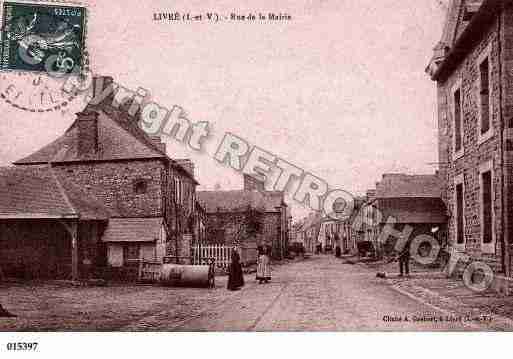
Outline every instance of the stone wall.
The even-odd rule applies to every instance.
[[[63,176],[72,181],[86,192],[94,196],[108,208],[118,213],[122,217],[153,217],[162,216],[162,173],[164,166],[160,160],[139,160],[137,161],[101,162],[71,163],[61,164],[54,166]],[[145,181],[146,189],[144,193],[136,193],[136,185],[138,181]]]
[[[483,36],[482,40],[474,48],[444,83],[438,83],[437,91],[438,99],[438,117],[440,174],[444,182],[443,199],[447,206],[450,217],[448,225],[449,243],[455,244],[455,178],[462,175],[464,180],[464,232],[465,244],[464,251],[473,258],[487,261],[497,269],[500,262],[502,230],[502,169],[501,150],[500,91],[499,30],[499,25],[496,21]],[[495,246],[493,253],[483,253],[481,239],[481,230],[480,179],[479,166],[489,161],[493,161],[493,198]],[[486,50],[490,49],[489,63],[490,69],[490,120],[494,135],[489,139],[479,144],[479,129],[480,112],[479,99],[479,67],[478,60]],[[462,120],[463,128],[463,144],[464,154],[458,158],[454,155],[454,114],[452,110],[452,89],[461,81]]]

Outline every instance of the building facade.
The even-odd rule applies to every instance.
[[[123,268],[138,260],[162,261],[163,256],[189,255],[189,243],[185,243],[194,232],[197,225],[195,190],[197,183],[193,175],[181,165],[167,156],[164,144],[157,138],[150,138],[138,125],[138,117],[130,114],[115,104],[113,95],[94,105],[87,105],[70,127],[61,137],[32,154],[15,162],[15,168],[5,172],[32,170],[34,178],[38,176],[42,186],[47,187],[52,181],[54,190],[72,210],[68,211],[75,216],[78,229],[74,230],[65,256],[72,270],[69,275],[76,279],[80,272],[80,267],[103,262],[110,268]],[[7,221],[16,214],[18,219],[29,220],[37,213],[24,213],[22,204],[9,207],[9,202],[1,201],[7,208],[0,207],[0,221],[2,211],[7,211],[1,228],[14,228],[15,223]],[[102,223],[84,226],[89,214],[87,203],[96,203],[95,208],[101,209],[102,215],[94,215],[92,219]],[[95,92],[112,83],[112,77],[95,78]],[[7,230],[2,230],[0,236],[6,239]],[[46,174],[42,175],[38,168],[46,168]],[[45,218],[43,213],[41,220],[52,220],[56,217]],[[13,186],[26,186],[23,182]],[[43,192],[35,196],[46,196]],[[39,198],[44,204],[45,198]],[[6,174],[6,179],[13,175]]]
[[[434,56],[426,71],[437,84],[439,153],[440,173],[443,183],[442,197],[448,209],[448,238],[451,250],[466,254],[470,260],[486,261],[496,272],[511,273],[510,253],[512,226],[512,168],[513,135],[513,6],[511,1],[505,0],[466,1],[456,0],[451,2],[442,38],[435,48]]]

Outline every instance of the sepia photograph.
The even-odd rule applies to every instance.
[[[179,345],[206,351],[199,358],[226,350],[239,358],[251,345],[259,358],[271,344],[301,352],[301,345],[325,348],[317,356],[336,355],[338,341],[383,353],[389,333],[400,340],[393,345],[428,346],[440,339],[467,337],[467,350],[476,339],[513,329],[513,0],[202,0],[103,1],[95,0],[0,0],[0,352],[13,357],[30,353],[52,357],[58,341],[90,350],[99,345],[122,346],[129,357],[131,345],[159,343],[153,355],[169,355],[168,344],[177,357]]]

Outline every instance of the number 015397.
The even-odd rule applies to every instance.
[[[7,351],[36,351],[38,347],[38,343],[36,342],[10,342],[6,344],[6,347]]]

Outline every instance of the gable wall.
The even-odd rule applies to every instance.
[[[55,165],[56,169],[86,192],[96,197],[108,208],[119,213],[121,217],[155,217],[162,216],[162,173],[164,166],[160,160],[139,160],[137,161],[109,162],[70,163]],[[136,194],[134,186],[135,180],[144,179],[147,184],[147,192],[143,194]]]

